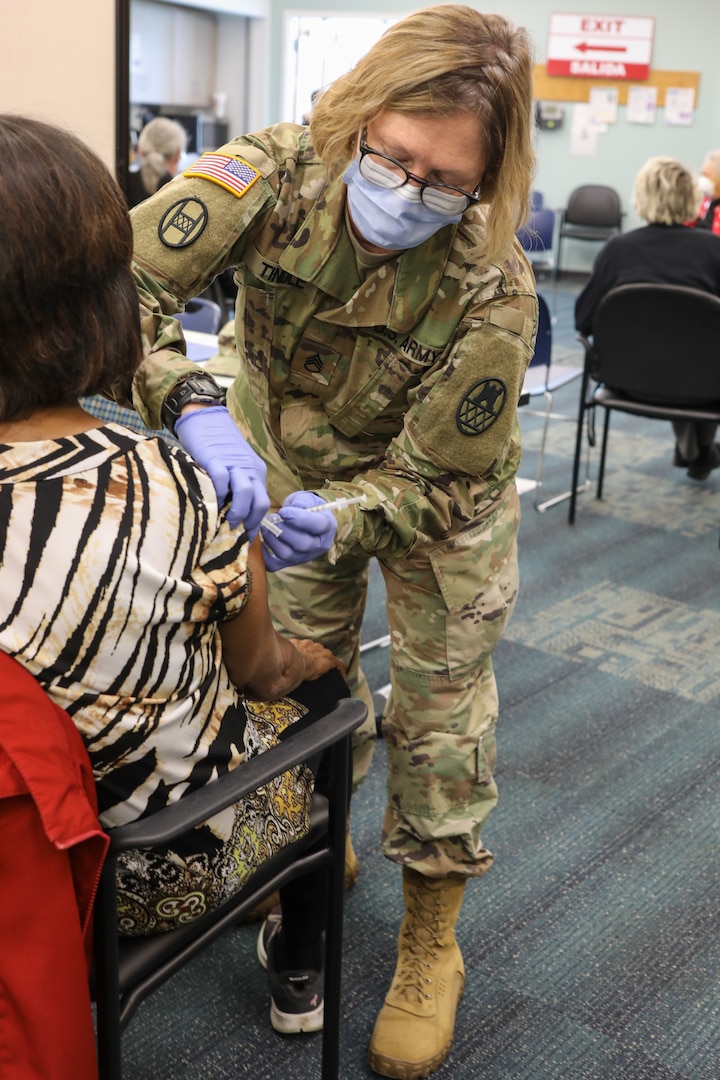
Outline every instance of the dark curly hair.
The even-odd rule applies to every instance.
[[[0,420],[28,416],[38,408],[71,402],[81,395],[106,391],[132,373],[142,357],[137,291],[131,274],[132,234],[125,201],[118,185],[100,159],[81,140],[65,130],[25,116],[0,114]]]

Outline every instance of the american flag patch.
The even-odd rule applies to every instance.
[[[259,171],[249,164],[241,159],[217,153],[205,153],[189,168],[184,171],[183,175],[187,177],[199,177],[207,179],[224,187],[237,197],[241,197],[261,175]]]

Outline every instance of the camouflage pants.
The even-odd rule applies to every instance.
[[[491,656],[513,610],[518,584],[516,541],[520,510],[514,483],[491,515],[455,537],[411,553],[403,559],[380,561],[387,591],[387,611],[391,641],[391,701],[382,725],[388,751],[388,799],[383,829],[383,853],[389,858],[435,878],[453,873],[477,877],[489,868],[493,855],[482,845],[481,830],[498,798],[493,776],[498,699]],[[346,556],[333,567],[324,559],[269,575],[271,607],[278,626],[293,635],[319,639],[346,663],[353,693],[364,698],[372,709],[368,687],[359,667],[359,639],[367,592],[368,560]],[[356,779],[360,779],[369,766],[375,727],[368,721],[356,750]]]

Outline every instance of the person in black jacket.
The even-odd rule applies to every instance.
[[[699,188],[691,173],[676,159],[661,156],[652,158],[641,168],[636,178],[634,199],[637,212],[646,221],[646,225],[611,238],[598,253],[590,277],[576,300],[575,323],[577,330],[587,337],[592,335],[595,312],[601,300],[614,287],[630,283],[656,283],[682,285],[720,296],[720,237],[705,229],[688,228],[685,223],[696,220],[701,198]],[[693,479],[704,480],[714,468],[720,467],[720,446],[715,442],[716,424],[711,422],[672,422],[676,440],[674,465],[686,468]]]

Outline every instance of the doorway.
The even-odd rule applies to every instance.
[[[284,120],[301,123],[310,108],[312,92],[325,87],[335,79],[349,71],[387,29],[402,16],[393,16],[287,15],[285,25],[284,66],[282,116]]]

